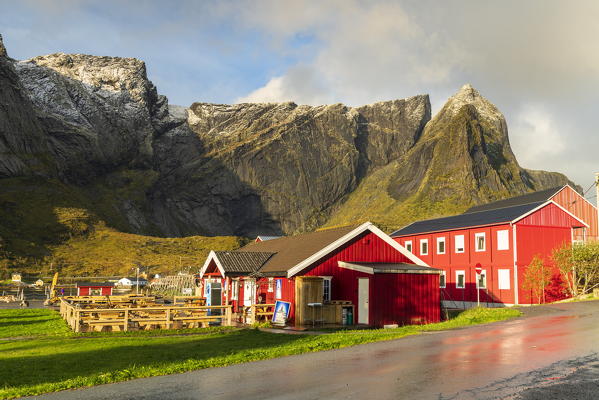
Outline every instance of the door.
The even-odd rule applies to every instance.
[[[246,306],[250,306],[255,303],[255,281],[253,280],[244,280],[244,301],[243,305]]]
[[[369,278],[358,278],[358,324],[369,324]]]

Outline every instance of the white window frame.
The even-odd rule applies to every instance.
[[[233,279],[231,283],[231,299],[234,300],[238,300],[239,286],[239,279]]]
[[[420,242],[420,255],[428,255],[429,253],[429,246],[428,239],[420,239],[419,244]],[[423,244],[426,244],[426,252],[423,252]]]
[[[504,250],[509,250],[509,230],[505,229],[507,230],[498,230],[497,233],[497,250],[501,251]]]
[[[511,270],[509,269],[498,269],[498,289],[501,290],[511,290]]]
[[[479,289],[487,289],[488,285],[486,271],[484,268],[479,275],[477,272],[476,277],[476,288]],[[479,286],[480,276],[484,276],[484,286]]]
[[[446,288],[447,284],[446,271],[442,270],[440,274],[440,288]],[[443,283],[441,286],[441,275],[443,278]]]
[[[464,236],[463,234],[461,235],[455,235],[454,238],[454,243],[455,253],[464,253],[465,251],[465,243]],[[458,237],[459,239],[460,237],[462,246],[461,247],[461,252],[458,248]]]
[[[436,239],[437,245],[437,250],[436,248],[437,254],[446,254],[446,249],[447,247],[446,242],[446,238],[444,237],[439,237]],[[439,251],[439,247],[440,243],[443,243],[443,252]]]
[[[270,293],[274,292],[274,279],[273,277],[269,277],[268,280],[268,287],[267,292],[271,292]]]
[[[475,248],[475,252],[482,252],[486,251],[486,233],[484,232],[477,232],[479,233],[475,233],[474,244]],[[482,236],[483,242],[483,248],[481,249],[479,249],[478,244],[479,238],[481,238]]]
[[[323,301],[331,302],[332,284],[332,276],[323,276]],[[328,296],[325,290],[326,285],[325,282],[328,282]]]
[[[456,270],[455,273],[456,278],[455,285],[456,289],[465,289],[466,283],[466,277],[465,270]],[[460,287],[459,284],[459,276],[461,275],[464,277],[463,282],[463,286]]]
[[[413,243],[410,239],[410,241],[405,241],[404,246],[408,252],[413,253]],[[409,245],[409,249],[408,247]]]

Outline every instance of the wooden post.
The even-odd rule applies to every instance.
[[[128,325],[129,313],[129,309],[125,309],[124,314],[124,331],[128,331]]]
[[[250,324],[254,324],[256,321],[256,305],[252,303],[251,308]]]
[[[166,329],[170,329],[171,310],[172,309],[168,308],[166,310],[166,325],[165,323]]]
[[[79,332],[80,331],[79,320],[80,316],[80,312],[78,310],[76,311],[75,312],[75,319],[74,317],[75,325],[75,332]]]
[[[226,322],[226,326],[232,326],[232,306],[227,306],[227,308],[225,310]]]

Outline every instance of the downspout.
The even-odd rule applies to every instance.
[[[512,224],[513,240],[513,249],[514,271],[514,304],[517,305],[519,304],[519,298],[518,291],[519,293],[518,278],[517,254],[517,246],[516,233],[517,235],[516,229],[516,225]]]

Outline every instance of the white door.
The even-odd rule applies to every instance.
[[[246,306],[250,306],[255,303],[254,298],[255,300],[255,281],[251,280],[244,280],[244,301],[243,305]]]
[[[369,278],[358,278],[358,324],[369,324]]]

